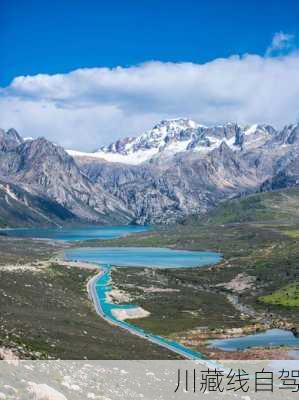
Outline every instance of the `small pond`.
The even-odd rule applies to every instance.
[[[227,339],[213,340],[209,341],[209,347],[216,348],[225,351],[230,351],[245,350],[254,347],[266,347],[289,346],[294,346],[299,348],[299,337],[297,337],[290,331],[279,329],[272,329],[264,332],[233,338]]]

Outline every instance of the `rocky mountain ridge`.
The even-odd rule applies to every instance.
[[[142,163],[158,157],[163,157],[168,158],[178,153],[187,152],[207,153],[218,147],[224,142],[232,149],[236,151],[252,150],[261,146],[278,134],[277,130],[271,126],[258,124],[243,127],[235,123],[228,123],[224,125],[218,125],[214,127],[206,127],[188,119],[177,119],[173,120],[164,120],[149,130],[137,137],[130,137],[118,140],[110,145],[100,147],[95,153],[85,153],[69,150],[69,154],[76,157],[84,157],[99,158],[111,162],[118,162],[133,165],[138,165]]]
[[[11,130],[6,132],[0,130],[0,142],[2,146],[0,152],[0,174],[2,197],[2,206],[7,208],[7,204],[13,200],[18,202],[18,206],[22,209],[27,209],[36,214],[37,223],[60,225],[68,222],[73,223],[129,223],[133,217],[110,193],[106,192],[98,185],[91,183],[88,177],[83,174],[72,157],[67,154],[63,148],[54,144],[43,138],[25,141],[18,135],[12,135]],[[38,203],[37,199],[43,199],[48,206],[42,211],[38,208],[30,207],[29,203],[32,198]],[[6,206],[3,202],[6,198]],[[63,219],[59,214],[63,213]]]
[[[15,200],[25,216],[26,206],[30,212],[26,221],[30,224],[40,224],[42,219],[45,224],[86,223],[110,224],[137,223],[171,223],[183,219],[188,215],[203,213],[226,199],[261,190],[268,190],[297,185],[299,181],[299,124],[290,125],[278,130],[269,125],[252,125],[243,127],[233,123],[211,127],[207,127],[186,119],[175,119],[161,122],[148,131],[139,136],[119,140],[108,146],[104,146],[94,153],[86,153],[75,151],[67,151],[43,138],[25,140],[13,129],[6,131],[0,130],[0,223],[5,207],[9,209],[7,201],[14,205]],[[18,200],[11,197],[13,192]],[[8,222],[12,219],[6,215]],[[41,199],[45,202],[41,206]]]
[[[163,121],[139,137],[120,140],[92,154],[77,153],[73,155],[84,172],[94,182],[100,183],[104,188],[122,201],[134,214],[138,223],[163,223],[174,222],[192,214],[203,213],[225,199],[261,190],[271,190],[282,186],[296,185],[299,180],[298,149],[299,124],[290,125],[281,130],[265,124],[259,124],[243,127],[233,123],[211,127],[206,127],[189,120],[180,120]]]

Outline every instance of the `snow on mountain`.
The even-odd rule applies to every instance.
[[[119,153],[98,151],[93,153],[82,152],[78,151],[71,150],[67,150],[67,153],[73,157],[84,157],[104,160],[108,162],[128,164],[131,165],[137,165],[150,159],[157,153],[157,149],[151,149],[146,151],[146,150],[133,153],[125,155]]]
[[[20,223],[33,224],[47,224],[51,221],[57,225],[76,221],[102,223],[173,223],[190,215],[203,213],[226,199],[246,193],[294,186],[299,184],[299,124],[291,124],[278,131],[271,126],[258,124],[247,126],[241,126],[235,123],[206,127],[185,118],[161,122],[138,137],[131,137],[119,140],[92,153],[69,151],[75,160],[66,153],[64,149],[42,138],[24,141],[15,130],[4,131],[0,129],[0,215],[1,219],[15,225]]]
[[[137,165],[147,161],[157,156],[167,158],[181,152],[189,151],[203,153],[208,153],[218,147],[224,142],[233,150],[249,150],[260,146],[270,139],[275,129],[267,125],[260,125],[256,124],[249,126],[242,127],[234,123],[228,123],[224,125],[218,125],[214,127],[207,127],[199,124],[191,120],[180,118],[181,119],[164,120],[159,123],[149,130],[137,137],[130,137],[118,140],[107,146],[103,146],[93,153],[86,153],[72,150],[68,150],[69,154],[75,157],[88,157],[101,159],[110,162],[122,163],[132,165]]]
[[[254,124],[255,125],[247,126],[244,128],[244,132],[242,140],[242,145],[243,147],[251,150],[256,149],[264,145],[268,140],[272,138],[276,131],[272,126],[268,125],[264,125]]]

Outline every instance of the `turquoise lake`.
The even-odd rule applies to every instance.
[[[110,283],[112,266],[127,267],[182,268],[201,267],[218,263],[222,257],[221,253],[175,250],[164,248],[136,247],[79,247],[65,250],[65,259],[75,261],[86,261],[101,265],[105,272],[98,280],[96,285],[97,299],[104,314],[123,327],[142,334],[143,330],[124,321],[118,321],[113,315],[113,309],[137,307],[133,304],[111,304],[107,299],[107,294],[111,289]],[[145,232],[152,229],[148,226],[135,226],[109,226],[57,229],[2,229],[2,233],[9,236],[43,238],[70,241],[97,239],[112,239],[132,234]],[[299,348],[299,340],[291,332],[278,329],[273,329],[262,333],[221,340],[211,340],[208,345],[225,351],[244,350],[251,347],[290,346]],[[161,344],[166,343],[173,348],[179,349],[189,356],[196,358],[205,358],[202,354],[187,348],[178,343],[153,335],[149,331],[146,337],[153,338]]]
[[[65,258],[69,260],[86,261],[101,264],[108,264],[116,266],[169,268],[187,268],[212,264],[219,262],[221,258],[221,254],[210,252],[199,252],[191,251],[175,250],[164,248],[134,247],[101,247],[97,248],[83,248],[67,249],[65,252]]]
[[[1,232],[7,236],[18,237],[43,238],[49,239],[71,241],[76,241],[98,239],[112,239],[121,237],[129,234],[146,232],[151,229],[149,226],[127,225],[125,226],[97,226],[74,228],[28,228],[6,229],[2,229]]]
[[[228,351],[244,350],[253,347],[265,347],[288,346],[299,346],[299,338],[294,336],[292,332],[279,329],[273,329],[260,333],[239,337],[229,339],[217,340],[211,340],[209,346],[210,347],[217,348],[221,350]]]
[[[111,304],[107,298],[107,293],[112,289],[111,284],[111,266],[126,267],[181,268],[199,267],[216,263],[221,260],[222,255],[218,253],[208,252],[200,252],[177,250],[173,250],[165,248],[115,247],[99,247],[97,248],[79,247],[72,249],[65,249],[64,256],[66,260],[91,262],[101,266],[102,274],[98,276],[95,287],[96,295],[96,302],[103,316],[119,326],[157,343],[174,351],[178,351],[187,358],[198,359],[205,359],[204,355],[186,347],[178,343],[148,332],[125,321],[119,320],[113,315],[113,311],[117,309],[125,309],[138,307],[133,304]],[[58,240],[72,241],[96,239],[111,239],[116,238],[130,234],[145,232],[152,228],[148,226],[108,226],[103,227],[74,228],[62,229],[3,229],[1,233],[10,236],[53,239]]]

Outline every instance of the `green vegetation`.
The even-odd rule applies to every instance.
[[[14,349],[23,358],[31,358],[92,359],[159,359],[176,358],[175,354],[110,325],[96,314],[92,303],[87,296],[86,284],[96,271],[62,266],[54,262],[42,261],[35,258],[38,254],[53,255],[53,247],[46,241],[34,241],[26,240],[26,247],[22,246],[23,241],[18,239],[9,239],[9,245],[5,250],[4,245],[6,239],[1,238],[0,243],[2,264],[7,264],[0,267],[0,345]],[[7,261],[12,261],[13,251],[18,252],[15,256],[15,264],[23,265],[23,270],[14,269]],[[27,266],[18,256],[23,251]]]
[[[1,270],[1,265],[22,265],[26,263],[37,263],[41,261],[48,260],[55,252],[62,251],[66,245],[61,242],[61,243],[54,242],[49,240],[39,240],[20,238],[13,238],[5,236],[5,231],[0,232],[0,272]]]
[[[203,220],[204,221],[210,224],[222,224],[235,223],[250,222],[273,221],[280,220],[295,216],[299,218],[298,202],[299,198],[299,189],[288,189],[290,190],[268,192],[255,194],[225,202],[209,213]]]
[[[202,218],[193,217],[176,226],[156,227],[152,231],[115,240],[88,241],[74,244],[74,246],[142,246],[165,247],[181,249],[217,251],[223,253],[223,259],[217,266],[197,268],[157,270],[129,268],[115,268],[112,273],[113,286],[125,291],[131,296],[130,303],[138,304],[151,313],[149,317],[131,321],[137,325],[152,332],[170,337],[187,335],[187,331],[200,327],[211,329],[223,329],[241,327],[265,319],[274,326],[277,322],[288,323],[299,328],[299,289],[299,276],[299,188],[267,193],[261,193],[224,203]],[[175,356],[169,352],[111,326],[97,316],[86,294],[86,282],[93,272],[74,268],[69,269],[56,263],[50,265],[48,261],[54,252],[63,250],[63,246],[51,241],[36,241],[24,239],[12,239],[0,235],[0,292],[0,344],[15,347],[21,345],[26,354],[34,358],[37,350],[43,357],[76,358],[170,358]],[[40,272],[28,271],[20,273],[1,269],[1,265],[29,263],[38,267],[47,262]],[[249,277],[249,284],[240,290],[236,281]]]
[[[131,321],[144,329],[157,334],[166,335],[182,332],[199,327],[219,328],[230,327],[239,327],[249,320],[242,322],[240,314],[228,301],[223,295],[215,296],[214,292],[209,292],[204,290],[200,290],[196,287],[188,286],[176,279],[176,275],[180,270],[175,271],[171,270],[167,274],[165,270],[147,269],[141,271],[133,268],[118,268],[113,270],[112,277],[118,288],[130,293],[131,302],[139,305],[150,312],[150,316],[145,318]],[[196,268],[192,271],[196,272]],[[133,286],[130,285],[134,282]]]
[[[4,228],[8,226],[7,225],[6,222],[2,219],[0,217],[0,228]]]
[[[289,236],[293,238],[299,238],[299,230],[293,229],[295,230],[285,230],[284,233]]]
[[[282,305],[282,306],[291,307],[299,307],[299,283],[294,283],[280,289],[269,295],[260,297],[259,300],[267,304]]]
[[[219,265],[209,268],[176,269],[160,270],[153,275],[148,272],[143,274],[135,269],[116,269],[112,276],[114,284],[118,287],[130,293],[134,302],[152,313],[150,317],[134,321],[137,325],[157,333],[168,335],[203,326],[213,329],[241,327],[254,321],[254,317],[259,317],[263,312],[273,320],[287,321],[299,327],[299,313],[277,304],[265,304],[260,302],[260,296],[269,294],[294,281],[299,278],[299,248],[298,243],[291,241],[285,236],[271,235],[271,231],[267,231],[268,244],[262,247],[261,237],[257,230],[251,251],[248,247],[247,238],[237,236],[237,231],[233,231],[236,235],[232,242],[237,241],[241,247],[244,239],[243,247],[237,256],[231,245],[225,246],[229,233],[224,230],[222,237],[223,241],[218,244],[227,256]],[[240,293],[226,287],[231,282],[239,275],[244,273],[253,278],[253,284]],[[240,313],[227,299],[226,295],[235,295],[241,304],[252,309],[253,315],[243,318]],[[144,287],[158,287],[175,289],[180,292],[145,292]],[[210,229],[205,235],[214,235]]]
[[[270,321],[285,321],[299,327],[299,313],[278,303],[265,303],[260,301],[260,297],[269,295],[294,282],[299,281],[299,250],[297,233],[299,224],[299,214],[297,206],[299,202],[299,189],[290,189],[269,193],[262,193],[238,200],[233,200],[221,205],[202,219],[194,217],[177,226],[165,227],[141,235],[128,237],[113,241],[95,242],[87,245],[120,246],[155,246],[184,249],[220,251],[223,255],[223,261],[211,268],[175,269],[158,271],[158,279],[151,278],[149,274],[142,276],[132,269],[126,271],[122,270],[112,275],[115,284],[132,294],[135,302],[153,313],[150,317],[134,322],[139,325],[160,333],[177,332],[200,326],[206,326],[211,329],[216,328],[241,326],[251,319],[240,320],[240,313],[227,302],[227,295],[233,295],[241,305],[251,309],[251,318],[260,318],[264,313]],[[177,288],[180,292],[143,293],[135,290],[134,283],[141,280],[141,285],[156,286],[158,282],[162,282],[165,288]],[[239,292],[229,285],[241,274],[245,274],[253,280],[252,285]],[[178,318],[177,323],[173,322],[176,314]],[[159,309],[159,304],[166,305]],[[230,318],[221,317],[229,314]]]

